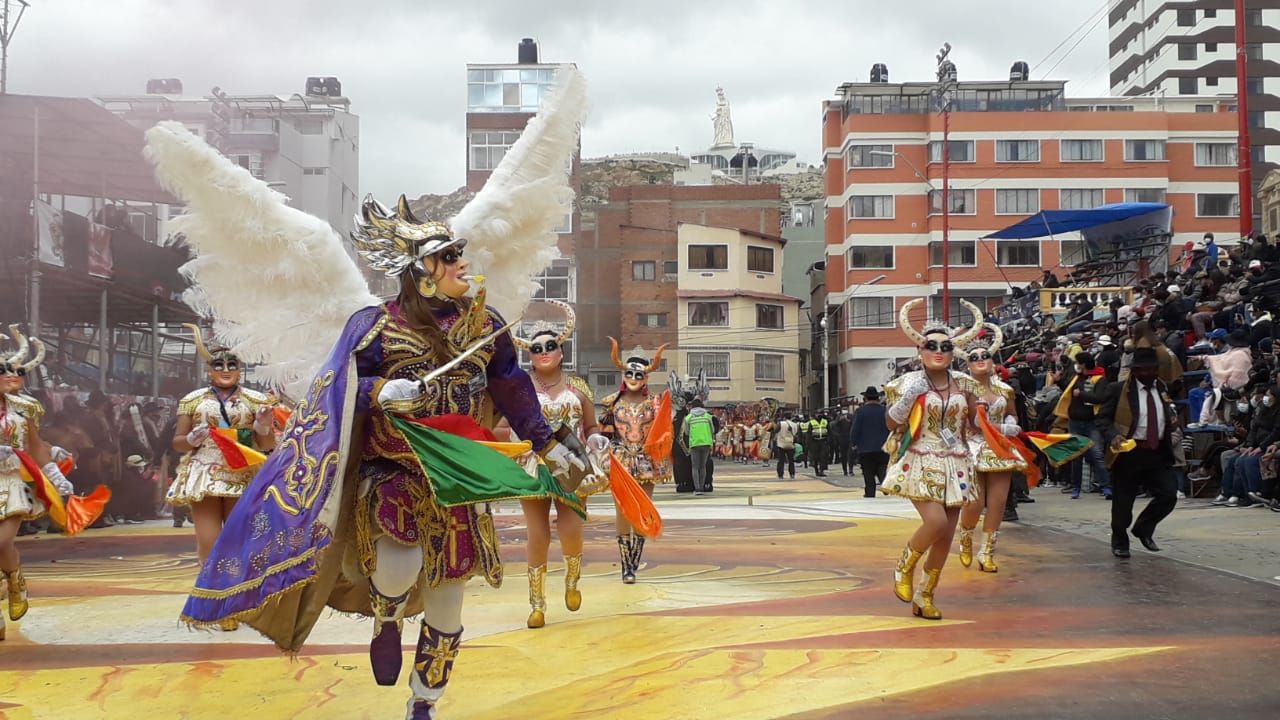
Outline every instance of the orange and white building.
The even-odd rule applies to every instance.
[[[1011,81],[961,82],[955,86],[950,117],[949,317],[961,319],[958,302],[962,297],[987,310],[1002,304],[1011,288],[1039,278],[1043,269],[1053,269],[1062,277],[1083,256],[1079,235],[1016,241],[979,239],[1042,210],[1091,207],[1120,202],[1167,202],[1174,208],[1174,248],[1213,231],[1221,244],[1237,239],[1239,206],[1236,179],[1236,123],[1233,97],[1067,99],[1064,82]],[[826,196],[826,275],[829,327],[836,329],[829,340],[831,397],[849,396],[889,378],[891,362],[915,353],[896,327],[897,310],[911,298],[928,297],[931,316],[941,315],[943,274],[942,151],[944,120],[932,99],[933,83],[870,83],[843,84],[823,108]]]

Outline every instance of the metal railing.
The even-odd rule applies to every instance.
[[[1078,295],[1083,294],[1098,308],[1107,308],[1114,299],[1119,298],[1126,305],[1132,304],[1134,291],[1132,287],[1062,287],[1058,288],[1042,288],[1039,292],[1040,311],[1044,314],[1061,315],[1070,312],[1072,303]]]

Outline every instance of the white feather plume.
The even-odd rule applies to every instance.
[[[558,257],[556,228],[571,209],[574,193],[569,184],[570,159],[577,149],[580,131],[588,110],[585,77],[572,65],[558,66],[555,84],[543,100],[539,112],[528,123],[518,141],[509,149],[480,192],[450,221],[454,235],[468,239],[467,256],[472,261],[474,273],[487,275],[487,302],[509,318],[522,314],[539,285],[533,279]]]
[[[163,122],[146,132],[145,156],[154,164],[159,182],[189,205],[186,213],[170,222],[173,233],[181,233],[194,258],[180,269],[193,282],[183,299],[200,314],[213,318],[215,337],[248,363],[257,364],[260,379],[293,397],[303,397],[311,379],[331,350],[351,314],[364,307],[379,304],[354,262],[344,250],[343,241],[325,221],[286,205],[286,198],[223,156],[178,122]]]

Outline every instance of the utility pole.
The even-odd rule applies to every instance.
[[[949,217],[950,211],[949,182],[950,156],[949,139],[951,104],[951,92],[956,82],[956,67],[948,58],[951,48],[950,43],[944,43],[937,56],[937,81],[936,91],[943,117],[942,168],[942,270],[943,274],[942,287],[942,321],[950,325],[949,284]]]
[[[1253,230],[1253,190],[1251,166],[1251,151],[1248,103],[1248,67],[1246,49],[1246,41],[1245,0],[1235,0],[1235,26],[1238,134],[1238,182],[1240,234],[1243,237]]]
[[[0,0],[0,95],[7,94],[8,48],[25,11],[29,4],[26,0]],[[15,4],[17,8],[15,13],[14,9]]]

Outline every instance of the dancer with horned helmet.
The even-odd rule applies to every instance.
[[[559,308],[566,314],[565,324],[559,326],[548,322],[535,322],[526,339],[513,334],[511,339],[517,347],[529,353],[532,368],[529,373],[537,390],[537,397],[544,417],[554,430],[569,429],[578,442],[599,449],[608,448],[608,439],[601,435],[595,415],[594,398],[589,385],[579,377],[565,372],[563,368],[563,350],[575,327],[576,317],[570,304],[549,299],[544,302]],[[607,489],[607,484],[599,481],[580,486],[576,494],[565,497],[520,498],[527,529],[527,567],[531,612],[527,621],[528,628],[544,627],[546,614],[545,581],[551,537],[550,511],[553,503],[556,509],[556,529],[565,563],[565,606],[571,613],[580,610],[582,595],[578,587],[581,575],[583,544],[583,516],[586,496]]]
[[[8,616],[13,622],[21,619],[28,610],[27,586],[15,541],[21,522],[44,516],[50,505],[58,502],[57,495],[72,495],[73,489],[53,459],[50,447],[39,436],[39,425],[44,409],[38,401],[21,393],[25,376],[41,364],[45,356],[45,347],[38,338],[27,339],[15,325],[10,325],[10,331],[18,345],[16,352],[0,356],[0,577],[7,586]],[[40,470],[52,485],[53,495],[35,476]],[[4,640],[4,620],[0,617],[0,640]]]
[[[995,574],[998,570],[994,555],[1013,472],[1029,470],[1029,462],[1017,452],[1010,452],[1011,444],[1021,431],[1016,415],[1014,389],[996,376],[996,366],[1004,336],[999,326],[985,322],[983,331],[962,349],[970,375],[975,381],[978,400],[985,404],[990,427],[1005,439],[992,438],[995,442],[989,442],[981,431],[970,435],[978,500],[963,507],[959,521],[960,545],[959,559],[963,567],[971,567],[973,560],[973,538],[978,520],[985,508],[986,515],[983,524],[984,542],[977,556],[979,570]]]
[[[955,347],[969,342],[981,329],[982,313],[967,301],[960,301],[975,319],[972,328],[961,331],[936,321],[928,323],[920,333],[911,326],[909,311],[924,302],[921,298],[908,301],[899,312],[900,329],[915,343],[924,369],[903,374],[886,385],[887,411],[886,418],[891,434],[884,447],[893,460],[882,488],[883,492],[909,498],[923,521],[905,547],[895,570],[895,593],[901,601],[911,603],[914,615],[935,621],[943,617],[934,603],[934,596],[963,504],[976,500],[972,460],[967,440],[974,427],[978,399],[972,378],[952,371]],[[924,580],[919,588],[913,588],[915,567],[927,552],[923,565]]]
[[[663,427],[670,428],[671,421],[668,394],[661,399],[650,394],[648,376],[659,368],[665,344],[659,347],[651,360],[643,356],[640,348],[633,351],[624,362],[620,357],[617,339],[611,338],[613,363],[624,373],[620,390],[602,399],[601,431],[612,441],[614,458],[625,466],[648,497],[652,498],[655,484],[671,482],[672,468],[670,456],[671,438],[667,438],[664,452],[654,452],[656,434],[661,434]],[[629,584],[635,583],[646,540],[619,511],[615,520],[621,563],[622,582]]]

